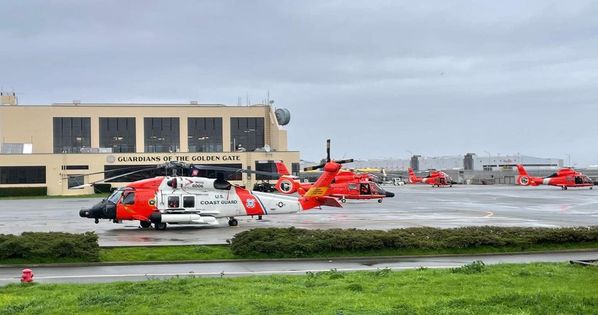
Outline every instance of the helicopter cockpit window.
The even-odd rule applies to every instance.
[[[179,208],[180,205],[179,196],[169,196],[168,199],[168,208]]]
[[[377,184],[375,183],[370,183],[371,189],[371,193],[374,194],[384,195],[387,192]]]
[[[134,204],[135,197],[135,193],[133,192],[126,192],[124,195],[122,203],[125,205],[130,205]]]
[[[116,204],[121,197],[123,192],[122,190],[115,190],[107,199],[107,200],[115,204]]]
[[[369,184],[362,184],[364,183],[360,184],[360,193],[363,194],[369,194],[371,193]]]

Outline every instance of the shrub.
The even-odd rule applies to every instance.
[[[0,189],[0,197],[26,196],[47,196],[47,187],[4,187]]]
[[[13,259],[46,260],[69,258],[79,261],[99,261],[99,251],[98,238],[96,234],[92,232],[88,232],[81,234],[75,234],[59,232],[26,232],[19,236],[15,235],[6,235],[0,234],[0,259]]]
[[[482,261],[478,260],[468,264],[464,265],[460,267],[455,268],[451,268],[451,272],[454,273],[460,273],[469,274],[480,273],[484,271],[486,267],[484,263]]]
[[[345,251],[358,252],[386,249],[447,249],[489,247],[503,247],[508,246],[524,248],[537,244],[558,244],[580,242],[598,242],[598,227],[548,228],[502,227],[483,226],[481,227],[466,227],[450,229],[441,229],[428,227],[397,229],[386,231],[349,229],[309,230],[292,228],[260,228],[242,232],[234,236],[230,243],[233,254],[244,257],[253,257],[259,255],[271,257],[304,257],[316,254],[325,254]]]

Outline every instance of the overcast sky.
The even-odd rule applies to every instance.
[[[289,149],[302,151],[302,159],[319,160],[324,153],[324,139],[333,139],[333,158],[406,158],[411,152],[428,156],[465,154],[520,154],[567,159],[567,153],[578,166],[598,163],[598,2],[584,1],[239,1],[4,1],[0,2],[0,87],[18,93],[21,104],[45,104],[77,100],[85,102],[189,102],[237,104],[239,99],[255,103],[265,99],[268,91],[278,107],[287,107],[293,116],[289,129]]]

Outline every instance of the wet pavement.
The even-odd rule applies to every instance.
[[[68,267],[34,267],[34,281],[40,283],[89,283],[123,281],[139,281],[151,279],[161,279],[182,276],[205,277],[232,277],[256,275],[283,274],[304,274],[309,271],[314,272],[328,271],[334,269],[341,272],[352,271],[373,271],[388,268],[396,271],[423,267],[430,268],[447,268],[458,267],[479,260],[487,264],[514,263],[547,262],[565,262],[571,260],[594,259],[598,257],[598,251],[586,252],[544,253],[485,255],[430,257],[379,258],[374,257],[368,258],[328,260],[244,261],[211,262],[195,263],[169,264],[115,265]],[[6,267],[0,269],[0,286],[11,283],[18,283],[22,268]]]
[[[248,217],[239,217],[239,227],[229,227],[224,218],[219,226],[169,225],[168,230],[140,229],[137,220],[115,224],[105,220],[95,225],[91,219],[80,218],[78,213],[81,208],[87,208],[100,200],[87,198],[70,199],[0,200],[0,234],[18,234],[25,231],[60,231],[78,233],[94,230],[99,236],[101,246],[188,244],[222,244],[238,232],[259,227],[286,227],[295,226],[301,228],[342,228],[387,229],[418,226],[451,227],[479,225],[545,227],[598,225],[598,190],[580,189],[571,189],[564,191],[554,187],[482,186],[466,186],[458,185],[451,188],[435,188],[425,185],[385,186],[396,194],[396,198],[387,198],[380,204],[375,201],[348,201],[343,208],[330,208],[314,209],[298,214],[265,216],[261,221]]]

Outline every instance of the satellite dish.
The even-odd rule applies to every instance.
[[[288,109],[284,108],[283,108],[276,109],[275,114],[275,115],[279,125],[283,126],[287,125],[290,121],[291,117],[290,112]]]

